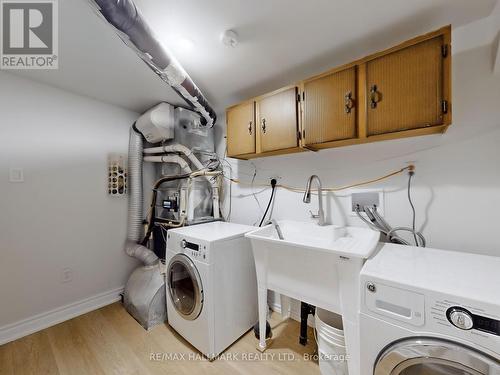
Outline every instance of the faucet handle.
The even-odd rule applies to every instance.
[[[319,212],[318,214],[314,214],[311,210],[309,210],[310,216],[311,218],[316,219],[320,218]]]

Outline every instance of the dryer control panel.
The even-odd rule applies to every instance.
[[[467,330],[476,329],[480,331],[500,336],[500,321],[498,320],[483,316],[474,314],[466,309],[462,307],[458,306],[453,306],[447,309],[446,315],[451,324],[456,327],[463,330]]]
[[[182,239],[180,242],[180,246],[183,251],[195,259],[206,259],[206,247],[199,243],[193,242],[186,239]]]
[[[209,243],[202,239],[193,238],[182,234],[176,233],[173,231],[169,231],[167,234],[167,251],[175,253],[182,253],[186,255],[194,261],[198,261],[204,263],[209,263],[210,261]]]
[[[206,259],[206,247],[198,243],[187,241],[189,240],[183,239],[182,239],[180,243],[180,247],[185,250],[184,251],[184,252],[195,258],[199,258]]]
[[[500,356],[500,311],[497,306],[488,303],[469,300],[462,297],[447,295],[429,291],[426,300],[428,306],[427,313],[427,322],[426,326],[429,331],[436,332],[452,337],[456,337],[484,348],[495,351]]]

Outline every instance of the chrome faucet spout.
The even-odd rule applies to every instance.
[[[306,203],[310,203],[311,199],[310,197],[311,195],[310,188],[311,190],[311,181],[314,176],[311,176],[311,178],[309,178],[306,185],[305,192],[303,198],[303,202]]]
[[[322,186],[321,181],[317,175],[313,175],[309,177],[307,182],[303,199],[303,203],[311,203],[311,189],[313,180],[317,182],[318,190],[318,205],[319,207],[318,214],[311,214],[311,218],[318,218],[318,225],[322,226],[325,225],[325,220],[323,208],[322,195]]]

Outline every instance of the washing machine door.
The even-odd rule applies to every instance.
[[[374,375],[500,375],[500,362],[494,358],[468,347],[449,341],[431,338],[412,338],[399,341],[386,348],[379,356],[376,362],[374,370]]]
[[[173,306],[182,317],[188,320],[193,320],[197,318],[201,312],[203,307],[203,289],[202,282],[197,269],[195,265],[189,257],[183,254],[176,254],[170,261],[167,268],[168,294]]]

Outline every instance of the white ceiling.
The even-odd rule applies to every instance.
[[[99,18],[86,0],[60,0],[59,5],[59,70],[10,71],[18,75],[26,77],[70,91],[136,111],[141,112],[162,100],[176,104],[186,104],[181,98],[138,58],[136,54],[123,43],[114,32],[109,25]]]
[[[387,0],[136,0],[137,5],[158,36],[173,53],[210,101],[218,113],[222,113],[225,107],[247,97],[263,93],[332,67],[450,23],[456,27],[487,16],[492,10],[497,0],[423,0],[413,1]],[[60,69],[56,71],[32,71],[15,73],[46,83],[140,112],[161,100],[179,104],[185,103],[123,44],[110,28],[97,18],[85,0],[65,0],[59,2],[60,36]],[[223,46],[219,39],[221,32],[231,27],[239,34],[240,44],[234,49]],[[190,49],[183,46],[182,37],[191,40],[195,46]]]

